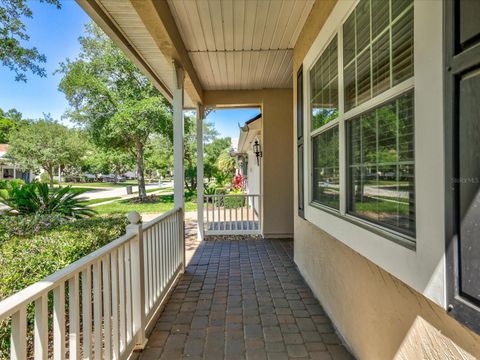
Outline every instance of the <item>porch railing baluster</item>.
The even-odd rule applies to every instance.
[[[27,359],[30,351],[28,344],[33,344],[33,355],[36,360],[46,360],[49,356],[49,349],[52,349],[53,358],[62,360],[66,358],[68,352],[69,359],[118,359],[128,358],[133,349],[143,348],[146,341],[146,333],[152,329],[163,301],[169,294],[175,281],[184,269],[183,209],[177,208],[145,224],[140,223],[140,215],[134,214],[136,221],[129,215],[130,223],[126,234],[61,270],[5,299],[0,302],[0,321],[10,324],[11,335],[10,358],[15,359]],[[53,332],[49,333],[48,318],[49,320],[48,297],[53,292]],[[27,314],[30,310],[34,316],[33,334],[27,331]],[[66,284],[68,284],[68,304],[66,304]]]
[[[261,196],[257,194],[217,194],[213,195],[205,195],[206,204],[204,207],[205,212],[204,235],[236,235],[261,234],[261,219],[260,215],[261,209]]]

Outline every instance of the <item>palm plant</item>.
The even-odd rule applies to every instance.
[[[71,186],[53,189],[49,188],[47,184],[34,182],[30,184],[19,185],[13,184],[6,189],[6,191],[0,192],[0,202],[9,207],[10,211],[14,211],[20,214],[57,214],[66,218],[80,218],[95,215],[96,211],[82,204],[79,197],[80,193],[74,193],[70,191]]]

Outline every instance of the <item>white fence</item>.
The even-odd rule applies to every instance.
[[[262,212],[261,195],[255,194],[217,194],[215,195],[204,195],[204,213],[205,226],[204,231],[205,235],[233,235],[256,234],[261,234],[261,216]]]
[[[175,209],[145,224],[139,223],[140,217],[136,212],[129,214],[130,224],[125,235],[59,271],[0,302],[0,323],[11,325],[11,359],[73,359],[126,359],[135,348],[142,348],[146,341],[145,333],[151,329],[164,301],[177,277],[183,270],[185,262],[183,213],[182,209]],[[27,321],[27,316],[34,316],[33,325]]]

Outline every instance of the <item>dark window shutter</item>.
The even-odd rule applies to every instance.
[[[297,133],[297,167],[298,175],[297,173],[298,189],[298,216],[304,219],[304,160],[303,155],[304,149],[303,145],[304,137],[304,111],[303,82],[303,70],[301,67],[297,74]]]
[[[478,141],[480,134],[480,56],[480,27],[477,14],[480,8],[477,1],[463,0],[445,1],[445,59],[446,63],[445,84],[445,122],[446,172],[446,248],[448,311],[455,318],[474,331],[480,332],[480,168],[480,147]]]

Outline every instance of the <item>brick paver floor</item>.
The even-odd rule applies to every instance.
[[[205,241],[200,244],[180,281],[176,287],[149,339],[146,349],[140,354],[139,359],[279,359],[353,359],[334,332],[330,321],[293,264],[293,242],[284,240],[226,240],[221,241]]]

